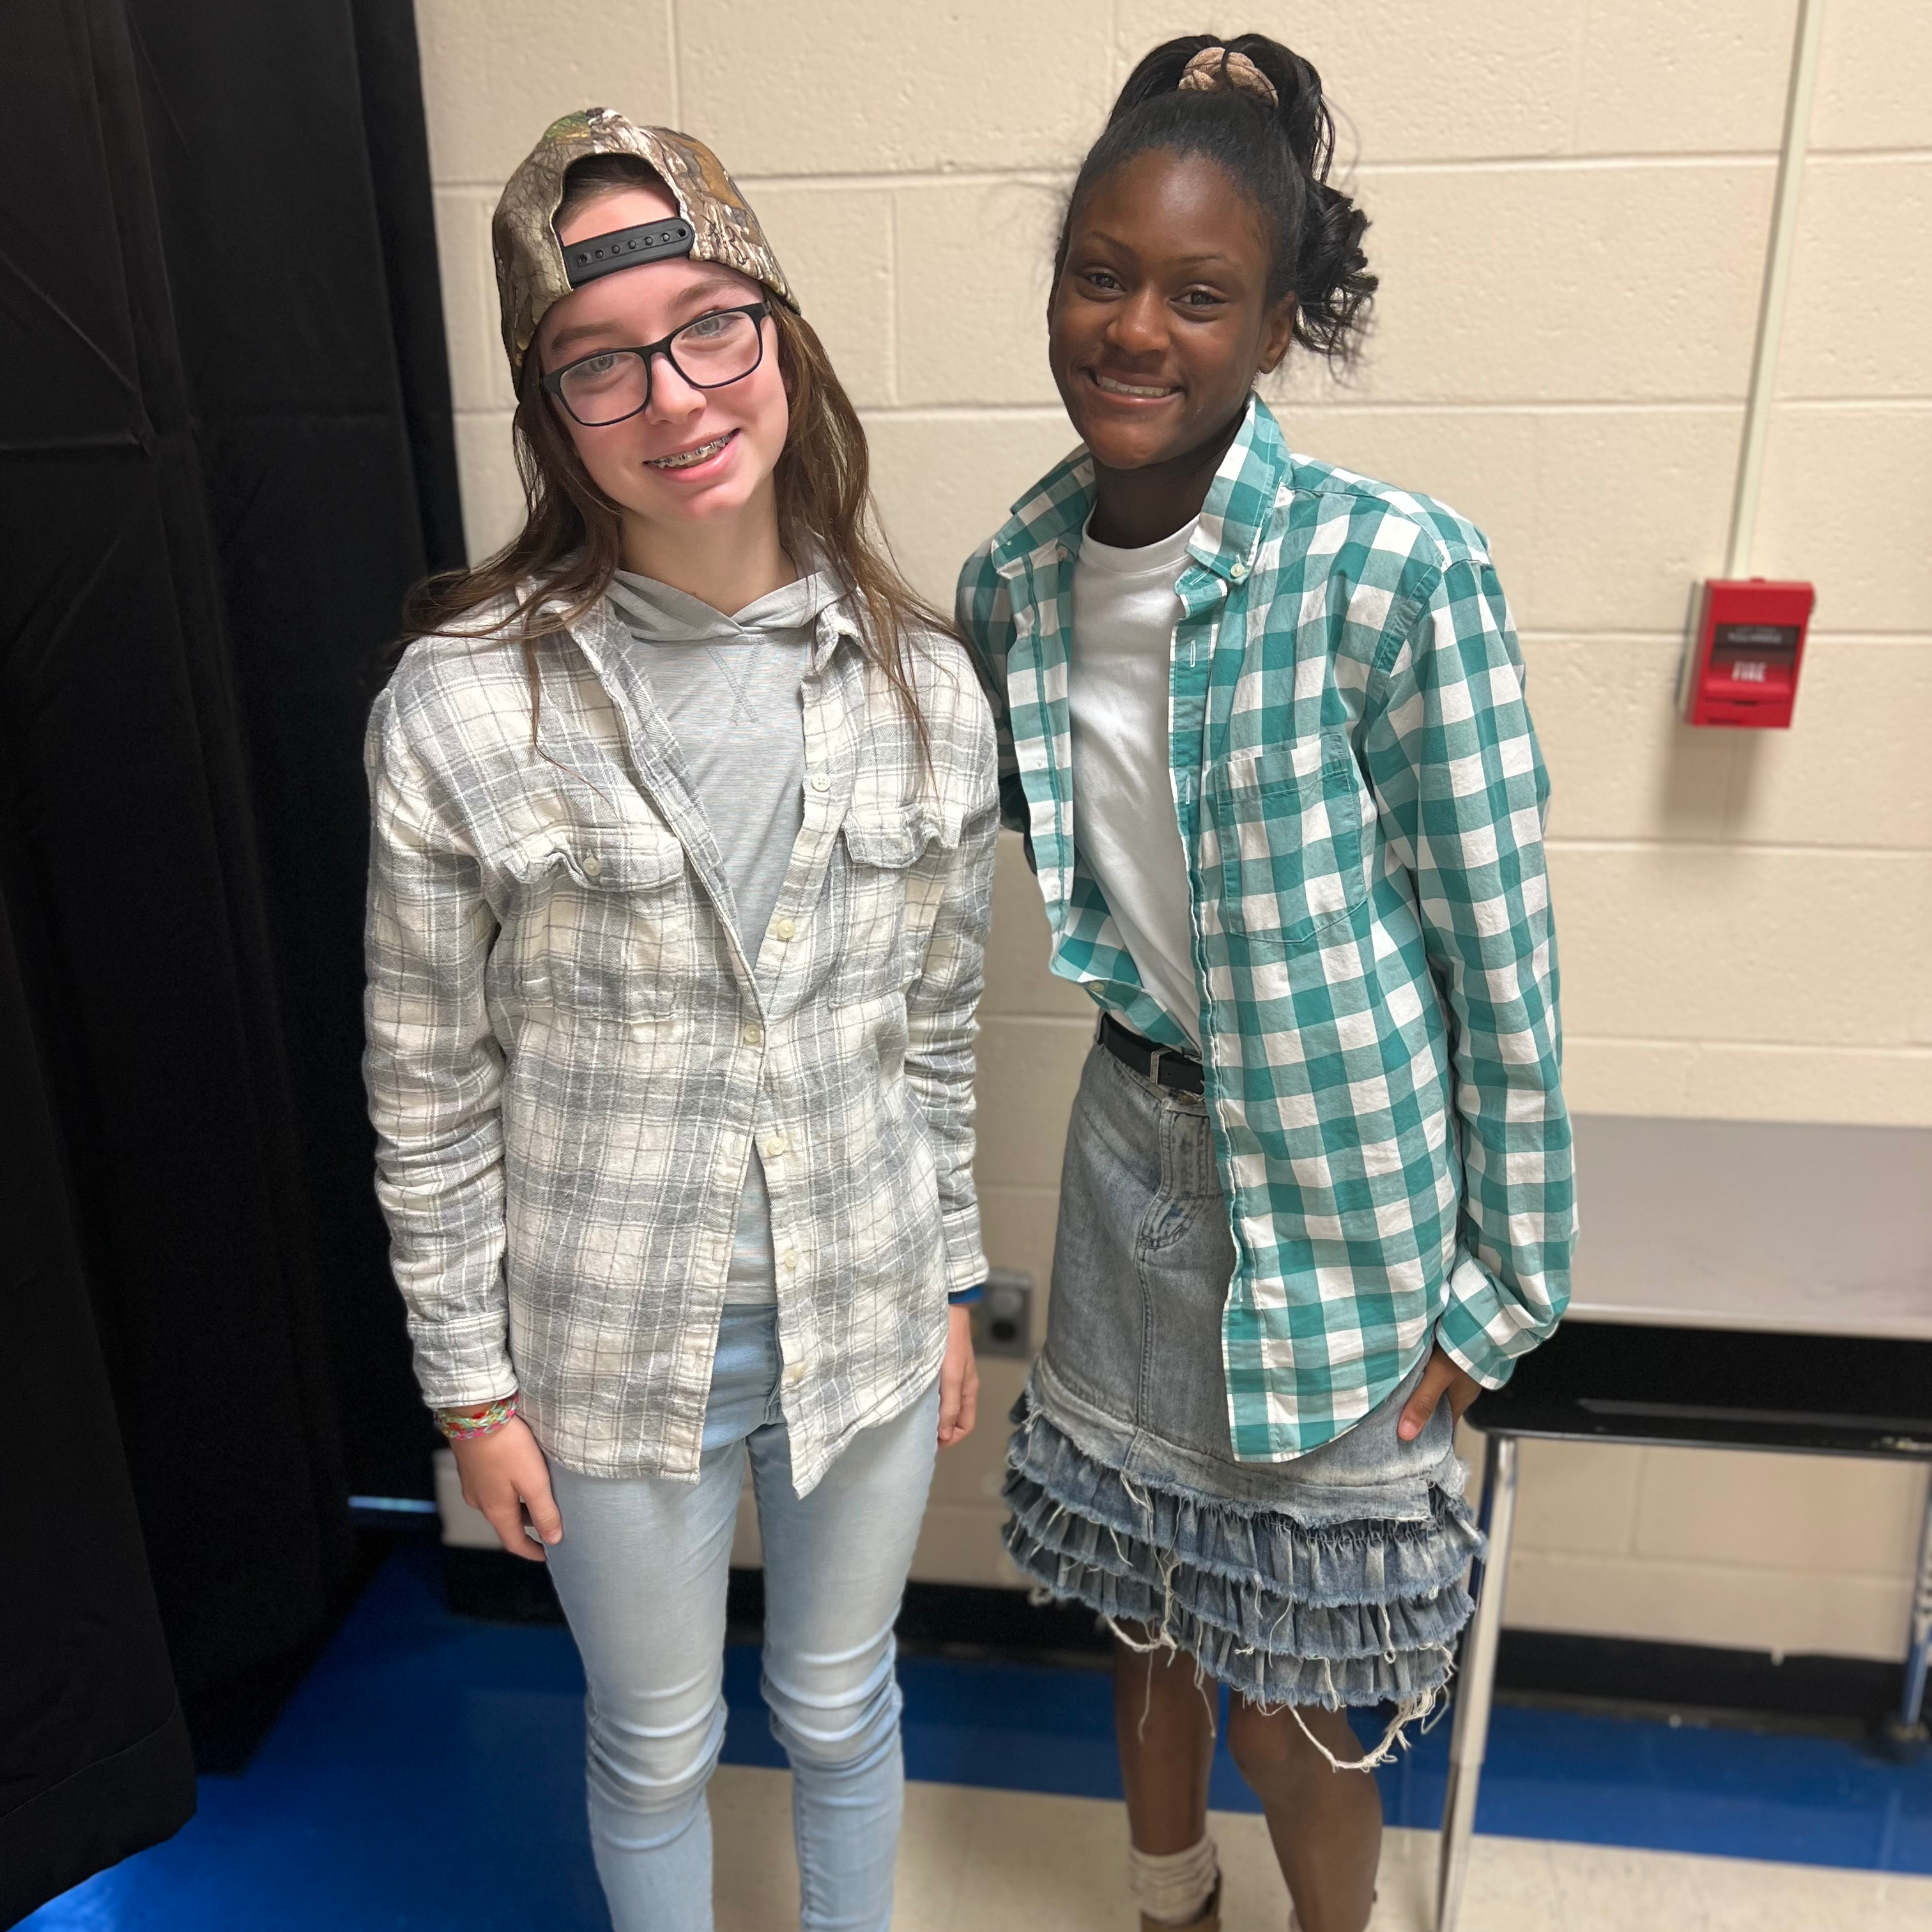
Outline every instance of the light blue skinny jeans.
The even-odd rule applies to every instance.
[[[616,1932],[712,1932],[712,1837],[705,1792],[723,1742],[727,1712],[722,1688],[728,1563],[746,1455],[749,1455],[762,1538],[766,1599],[762,1694],[793,1770],[794,1830],[806,1932],[885,1932],[890,1924],[893,1869],[904,1800],[893,1628],[930,1484],[935,1451],[938,1388],[851,1442],[808,1496],[796,1496],[778,1391],[781,1363],[772,1308],[727,1307],[720,1332],[697,1484],[550,1472],[566,1534],[548,1552],[552,1576],[581,1654],[587,1679],[588,1802],[594,1854]]]

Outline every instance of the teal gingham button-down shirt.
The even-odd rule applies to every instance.
[[[1339,1434],[1382,1400],[1435,1342],[1488,1387],[1552,1331],[1566,1305],[1575,1224],[1570,1130],[1561,1089],[1557,962],[1542,839],[1549,786],[1526,706],[1518,640],[1482,533],[1445,506],[1290,453],[1271,412],[1256,397],[1211,486],[1177,590],[1184,611],[1172,638],[1169,766],[1190,883],[1207,1099],[1238,1259],[1223,1320],[1231,1438],[1241,1460],[1289,1459]],[[1186,1036],[1146,990],[1076,842],[1068,693],[1075,562],[1094,496],[1093,464],[1082,448],[1034,488],[961,574],[958,617],[982,667],[1000,728],[1003,818],[1025,836],[1052,932],[1052,968],[1150,1040],[1187,1051]]]

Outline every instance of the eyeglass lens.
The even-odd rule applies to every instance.
[[[763,344],[760,326],[754,318],[742,312],[704,315],[675,333],[664,350],[680,376],[695,388],[720,387],[750,374],[760,360]],[[649,399],[652,374],[646,357],[628,348],[589,357],[574,363],[564,373],[560,387],[562,398],[574,418],[586,426],[604,425],[620,421],[644,410]]]

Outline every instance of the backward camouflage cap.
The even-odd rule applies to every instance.
[[[492,236],[505,346],[514,382],[520,385],[524,361],[544,314],[573,288],[554,225],[568,168],[588,157],[609,153],[634,155],[661,177],[692,232],[689,258],[718,263],[746,275],[795,312],[800,307],[752,211],[711,150],[689,135],[666,128],[639,127],[610,108],[592,107],[565,116],[550,126],[506,184],[493,218]]]

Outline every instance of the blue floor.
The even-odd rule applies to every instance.
[[[434,1550],[406,1550],[386,1566],[243,1776],[202,1780],[200,1816],[172,1840],[95,1878],[22,1922],[32,1932],[192,1932],[240,1927],[284,1932],[451,1932],[524,1920],[556,1932],[606,1928],[581,1814],[581,1674],[561,1628],[504,1628],[456,1619],[442,1610]],[[1838,1742],[1502,1708],[1496,1712],[1478,1829],[1501,1834],[1906,1872],[1932,1873],[1932,1762],[1900,1769]],[[918,1779],[1117,1798],[1108,1679],[1101,1673],[905,1659],[907,1767]],[[1446,1762],[1446,1723],[1382,1778],[1390,1822],[1432,1828],[1440,1813]],[[729,1652],[730,1762],[779,1764],[758,1700],[756,1654]],[[1216,1768],[1214,1802],[1230,1810],[1255,1808],[1225,1754]]]

